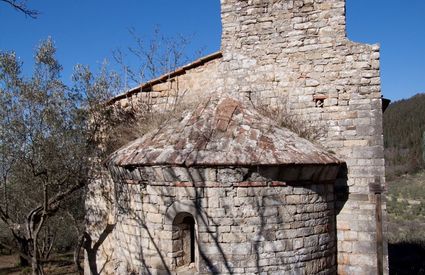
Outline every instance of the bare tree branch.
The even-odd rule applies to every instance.
[[[30,9],[27,7],[25,2],[24,1],[10,0],[0,0],[1,1],[8,4],[18,11],[19,11],[32,18],[35,19],[40,15],[40,12],[36,10]]]

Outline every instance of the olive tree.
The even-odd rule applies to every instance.
[[[14,53],[0,53],[0,186],[3,198],[0,203],[0,221],[5,224],[14,240],[14,244],[0,240],[0,244],[15,250],[20,254],[22,265],[31,264],[34,274],[43,274],[42,264],[43,258],[51,247],[52,238],[48,236],[50,230],[45,230],[51,220],[63,207],[70,197],[85,186],[89,180],[91,159],[97,148],[94,137],[98,127],[92,113],[108,95],[110,79],[105,71],[95,81],[87,67],[76,67],[76,85],[69,89],[60,78],[62,68],[55,57],[55,48],[50,38],[41,44],[36,51],[34,73],[29,77],[23,77],[22,65]]]

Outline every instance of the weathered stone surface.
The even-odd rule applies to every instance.
[[[174,251],[172,245],[168,241],[179,237],[173,226],[168,228],[165,220],[161,219],[157,211],[158,207],[153,207],[152,202],[162,188],[174,190],[166,192],[176,194],[174,201],[178,201],[178,197],[189,196],[187,202],[194,204],[196,199],[202,207],[202,212],[206,213],[204,220],[196,214],[196,206],[193,204],[193,215],[199,228],[204,228],[197,232],[199,245],[198,249],[211,261],[224,263],[220,268],[221,272],[235,272],[239,270],[243,275],[248,269],[255,273],[261,272],[289,270],[306,270],[304,266],[298,266],[299,260],[303,257],[303,262],[308,263],[319,271],[333,271],[336,267],[335,262],[330,260],[336,256],[335,230],[333,232],[333,200],[327,201],[328,194],[333,194],[333,190],[322,186],[322,182],[317,184],[302,186],[258,187],[251,188],[258,195],[254,197],[239,192],[247,187],[226,187],[217,192],[209,188],[203,192],[191,192],[181,187],[169,187],[173,184],[162,187],[148,188],[139,191],[142,199],[141,209],[145,212],[119,214],[119,225],[113,233],[113,237],[117,243],[115,258],[117,263],[125,261],[129,257],[136,259],[143,257],[145,266],[137,260],[130,264],[133,269],[144,268],[152,269],[157,263],[158,255],[162,255],[166,264],[172,267],[173,263],[169,259],[181,257],[183,252]],[[326,201],[327,208],[316,210],[314,206],[321,201]],[[317,202],[305,201],[309,194],[314,194],[318,197]],[[287,200],[298,201],[293,210],[288,209]],[[201,261],[199,271],[208,270],[209,266]],[[236,206],[236,202],[233,198],[233,193],[239,194],[237,203],[245,207]],[[133,228],[141,228],[137,235],[133,235]],[[267,202],[269,198],[273,198],[273,208]],[[316,224],[322,224],[321,230],[314,229]],[[253,262],[249,259],[248,255],[256,255]],[[208,201],[221,202],[218,204],[202,203]],[[162,223],[163,227],[156,227],[157,223]],[[154,204],[164,204],[160,200]],[[135,227],[126,225],[135,223]],[[296,229],[291,229],[291,225],[295,225]],[[226,262],[222,262],[225,254]],[[189,206],[185,211],[191,211]],[[256,265],[255,259],[260,259]],[[315,254],[311,251],[322,252]],[[314,213],[321,214],[314,217]],[[329,259],[323,263],[322,259]],[[173,201],[169,207],[173,207]]]
[[[132,100],[144,102],[157,109],[167,108],[184,92],[188,101],[212,94],[224,95],[256,103],[265,102],[273,106],[284,105],[291,116],[323,132],[316,141],[348,164],[346,171],[341,172],[336,183],[336,193],[320,184],[306,188],[306,183],[299,186],[283,181],[279,171],[274,168],[257,173],[244,174],[244,181],[235,186],[235,173],[227,184],[216,182],[223,177],[215,170],[200,170],[192,183],[186,168],[174,169],[178,181],[170,182],[172,176],[167,172],[162,174],[162,182],[157,179],[152,167],[139,168],[141,181],[160,187],[155,192],[141,183],[134,189],[121,188],[111,183],[93,183],[90,187],[95,199],[87,201],[89,227],[95,239],[101,234],[106,223],[116,224],[114,231],[103,244],[98,256],[99,265],[103,265],[106,259],[112,259],[104,269],[112,275],[117,270],[124,274],[132,269],[144,274],[148,268],[158,273],[164,272],[164,265],[156,256],[173,246],[164,239],[158,243],[150,241],[162,230],[172,231],[173,227],[167,224],[151,223],[135,238],[123,235],[123,231],[138,233],[130,227],[120,226],[144,221],[147,213],[165,213],[179,199],[197,201],[205,212],[200,217],[207,217],[207,224],[198,223],[199,239],[212,244],[205,247],[211,255],[210,265],[201,259],[199,273],[226,272],[231,268],[235,274],[257,273],[259,264],[263,273],[280,274],[287,272],[304,273],[377,274],[376,260],[374,206],[370,198],[368,184],[378,177],[384,185],[381,98],[379,72],[379,46],[358,44],[347,40],[345,33],[345,0],[256,1],[222,0],[222,54],[215,54],[131,91],[131,93],[116,98],[110,102],[128,109]],[[251,240],[250,252],[260,252],[262,257],[234,254],[227,241],[219,250],[220,234]],[[112,198],[104,198],[104,193],[119,194],[129,191],[139,195],[143,203],[124,195],[115,203]],[[125,170],[117,169],[118,173],[134,183],[137,177]],[[297,170],[286,172],[286,178],[299,179]],[[219,251],[230,253],[228,262],[224,263]],[[217,129],[224,129],[227,116],[217,123]],[[267,213],[264,224],[253,214]],[[317,241],[321,251],[309,250]],[[274,235],[275,241],[284,241],[285,245],[277,245],[270,240]],[[135,209],[117,214],[131,204]],[[300,256],[294,252],[294,239],[298,240],[296,244]],[[134,243],[139,245],[139,254],[135,253]],[[336,214],[336,223],[327,218]],[[331,232],[328,228],[337,228],[337,235]],[[272,195],[274,200],[260,199]],[[141,266],[143,261],[148,262],[147,267]],[[181,187],[196,188],[190,191]],[[338,255],[333,253],[338,245]]]

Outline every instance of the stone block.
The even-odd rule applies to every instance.
[[[300,249],[304,247],[304,239],[302,238],[295,238],[293,241],[293,249],[296,250]]]
[[[352,249],[353,253],[366,254],[372,253],[376,250],[376,246],[375,242],[363,241],[355,241],[357,242],[353,242],[353,246]]]
[[[158,223],[162,223],[163,221],[163,216],[161,212],[161,214],[153,213],[147,213],[146,216],[146,220],[147,222]]]
[[[175,176],[177,177],[178,181],[187,182],[191,181],[191,177],[189,175],[189,170],[187,168],[183,167],[173,167],[173,171]]]

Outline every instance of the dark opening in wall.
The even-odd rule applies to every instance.
[[[186,266],[195,268],[196,256],[196,230],[195,221],[192,215],[188,213],[184,212],[176,215],[176,216],[173,222],[173,239],[172,243],[173,247],[173,262],[176,268]]]

